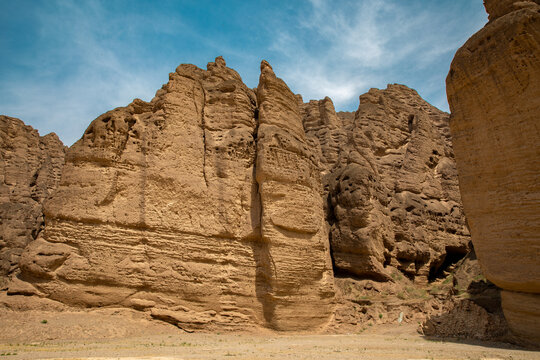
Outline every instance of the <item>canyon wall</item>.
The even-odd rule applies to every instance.
[[[341,277],[388,283],[400,282],[404,275],[420,286],[446,276],[453,265],[470,250],[470,239],[462,208],[448,126],[449,115],[428,104],[413,89],[396,84],[361,95],[356,113],[336,112],[330,98],[304,103],[300,95],[294,95],[266,61],[262,61],[258,88],[250,90],[220,56],[203,70],[193,65],[181,64],[149,103],[136,98],[130,105],[109,111],[93,121],[81,137],[67,152],[60,182],[57,165],[56,190],[43,206],[45,229],[35,233],[20,257],[20,273],[10,281],[8,293],[43,296],[76,307],[122,306],[148,312],[152,317],[173,323],[186,331],[266,327],[276,330],[320,330],[332,322],[339,299],[335,298],[334,271]]]
[[[64,161],[64,146],[57,136],[53,133],[41,137],[36,130],[26,125],[18,119],[0,115],[0,288],[4,288],[9,278],[18,274],[20,256],[24,248],[39,235],[44,226],[42,203],[54,190],[58,185]]]
[[[265,326],[280,330],[316,329],[330,320],[333,304],[333,277],[328,248],[328,230],[324,221],[318,164],[305,137],[296,99],[282,80],[277,78],[267,63],[263,61],[260,85],[256,92],[247,87],[220,56],[203,70],[193,65],[180,65],[150,103],[135,99],[129,106],[107,112],[92,122],[81,139],[69,149],[59,188],[45,206],[46,228],[42,235],[27,247],[21,258],[21,279],[32,283],[36,293],[69,304],[83,307],[121,305],[151,312],[152,316],[173,323],[186,330],[222,328],[231,329]]]
[[[469,222],[473,242],[484,273],[488,279],[503,289],[502,304],[506,319],[514,333],[536,344],[540,343],[540,243],[540,128],[540,1],[485,0],[490,22],[481,30],[470,38],[456,54],[447,79],[447,92],[452,115],[450,122],[464,208]]]

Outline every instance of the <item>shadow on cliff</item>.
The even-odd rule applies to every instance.
[[[490,282],[485,280],[478,280],[470,283],[466,291],[453,298],[450,305],[443,312],[429,316],[423,324],[422,329],[424,338],[431,341],[444,342],[449,342],[505,349],[532,349],[529,345],[518,340],[510,331],[502,310],[500,289]]]
[[[250,242],[256,267],[255,286],[257,300],[262,304],[262,310],[265,323],[265,326],[272,328],[275,317],[275,310],[276,304],[272,296],[272,274],[274,270],[270,250],[270,244],[262,238],[262,203],[258,184],[254,182],[251,193],[251,222],[254,226],[253,233],[255,235]],[[253,179],[256,179],[256,168],[254,165],[253,172]]]

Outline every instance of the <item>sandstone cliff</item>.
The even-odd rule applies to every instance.
[[[455,56],[447,80],[447,92],[452,114],[451,127],[464,207],[469,221],[473,242],[486,277],[504,290],[502,294],[504,312],[511,328],[515,333],[537,344],[540,340],[540,244],[540,147],[539,117],[540,111],[540,8],[539,1],[485,0],[490,21],[484,28],[470,38]]]
[[[0,283],[0,287],[4,288],[6,279],[18,273],[19,258],[25,247],[40,234],[44,224],[42,209],[42,203],[52,192],[56,188],[59,181],[64,160],[64,146],[54,133],[40,137],[38,132],[18,119],[0,115]]]
[[[328,230],[324,222],[318,165],[305,136],[296,100],[283,81],[276,77],[268,64],[263,61],[260,84],[256,93],[244,85],[239,75],[220,56],[203,70],[191,65],[180,65],[150,103],[135,99],[129,106],[105,113],[92,122],[80,140],[69,149],[60,185],[44,209],[47,225],[43,234],[26,248],[21,260],[22,278],[32,283],[36,292],[64,303],[83,307],[120,305],[148,311],[155,317],[171,322],[187,330],[265,326],[281,330],[315,329],[328,322],[332,313],[333,279],[328,249]]]
[[[80,140],[69,149],[57,189],[43,207],[47,227],[25,249],[20,260],[21,273],[10,283],[9,293],[35,294],[78,307],[124,306],[140,310],[187,330],[240,329],[266,327],[277,330],[317,330],[327,326],[340,327],[345,316],[351,325],[372,319],[382,310],[397,316],[413,302],[417,313],[442,304],[437,298],[426,302],[428,281],[442,280],[469,249],[469,236],[462,209],[448,127],[448,115],[425,102],[415,91],[402,85],[390,85],[386,90],[373,89],[361,96],[357,113],[336,113],[331,98],[303,103],[302,98],[294,95],[266,61],[262,62],[258,88],[251,90],[220,56],[203,70],[193,65],[180,65],[150,102],[139,100],[101,115],[90,124]],[[356,288],[355,293],[388,292],[393,298],[368,310],[335,296],[334,270],[340,275],[339,287]],[[408,306],[396,295],[417,285],[417,296]],[[405,320],[415,322],[422,319],[408,314]]]
[[[415,91],[402,85],[390,85],[384,90],[373,89],[360,97],[360,105],[355,114],[341,113],[338,117],[330,98],[303,104],[304,124],[307,134],[316,142],[323,169],[323,177],[328,195],[327,209],[333,258],[336,271],[384,281],[391,280],[391,269],[398,269],[411,279],[424,284],[440,275],[448,266],[456,262],[468,252],[470,240],[461,205],[454,158],[449,136],[448,115],[425,102]]]

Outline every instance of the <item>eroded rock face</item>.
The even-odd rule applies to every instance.
[[[276,77],[269,63],[263,62],[261,66],[261,73],[257,94],[259,109],[259,122],[257,148],[257,162],[256,177],[259,187],[263,212],[261,220],[262,248],[265,256],[264,261],[267,265],[266,282],[269,290],[264,298],[265,316],[275,329],[313,329],[313,323],[323,323],[332,313],[333,287],[333,277],[328,238],[328,231],[323,210],[323,200],[318,159],[306,138],[296,98],[283,81]]]
[[[20,256],[27,244],[36,238],[43,228],[43,220],[42,203],[55,189],[59,181],[64,160],[64,146],[57,136],[52,133],[41,137],[35,129],[25,125],[21,120],[1,115],[0,120],[0,287],[4,287],[6,279],[18,273],[18,265]]]
[[[540,231],[540,154],[539,150],[540,134],[538,126],[540,110],[540,7],[537,1],[485,1],[491,22],[470,38],[456,54],[447,79],[447,92],[452,115],[451,128],[464,207],[467,214],[476,251],[486,277],[504,290],[502,294],[504,312],[511,328],[515,333],[537,344],[540,340],[540,246],[538,235]]]
[[[484,4],[487,11],[489,15],[488,17],[490,21],[496,20],[496,19],[514,11],[528,8],[534,11],[536,4],[540,4],[540,0],[484,0]]]
[[[469,236],[462,209],[448,127],[448,115],[428,104],[413,90],[401,85],[391,85],[385,90],[373,89],[360,97],[360,105],[354,117],[349,113],[336,114],[330,99],[303,104],[304,124],[307,133],[318,145],[321,161],[324,166],[323,177],[328,195],[327,213],[331,229],[332,256],[337,270],[382,281],[390,279],[390,268],[397,268],[415,281],[426,282],[449,264],[464,256],[468,251]]]
[[[136,100],[128,106],[105,113],[92,122],[81,139],[69,149],[61,182],[57,191],[45,207],[47,226],[43,234],[26,249],[21,259],[22,279],[31,282],[38,292],[67,304],[82,306],[120,305],[150,311],[154,317],[171,322],[185,329],[242,328],[263,325],[282,330],[313,329],[326,323],[332,312],[332,273],[328,249],[328,237],[321,205],[319,169],[305,137],[296,101],[284,83],[263,62],[261,80],[257,94],[244,85],[239,75],[220,57],[202,70],[192,65],[180,65],[151,102]],[[310,200],[315,212],[300,209]]]

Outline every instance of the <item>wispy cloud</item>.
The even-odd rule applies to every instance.
[[[310,0],[310,9],[304,14],[299,14],[298,28],[282,27],[288,30],[279,32],[271,47],[275,52],[280,52],[285,60],[281,67],[285,69],[282,76],[292,84],[295,89],[309,98],[320,98],[328,94],[333,99],[337,107],[352,107],[357,105],[356,97],[370,86],[383,86],[388,82],[397,82],[406,80],[414,74],[424,73],[426,83],[419,92],[431,93],[433,89],[430,83],[432,75],[432,67],[438,66],[437,72],[445,71],[444,65],[448,66],[452,55],[463,42],[463,34],[455,30],[461,24],[447,20],[449,15],[432,6],[410,6],[416,2],[400,2],[393,0],[366,0],[350,1]],[[444,81],[438,86],[437,105],[446,108],[446,100],[442,101],[444,93]],[[437,74],[438,81],[443,77]],[[441,69],[440,63],[445,62]]]
[[[412,87],[438,107],[447,109],[444,87],[444,79],[454,52],[485,20],[480,1],[472,13],[478,12],[478,16],[466,15],[465,9],[472,10],[471,0],[441,0],[430,2],[422,0],[313,0],[293,2],[282,0],[263,2],[266,6],[242,1],[224,4],[210,0],[186,1],[163,0],[157,5],[146,1],[128,0],[106,1],[49,0],[43,1],[20,0],[13,5],[25,14],[26,23],[4,21],[0,26],[21,27],[23,46],[16,41],[1,41],[9,46],[0,62],[0,92],[0,113],[18,117],[39,129],[42,134],[54,131],[69,145],[79,138],[92,119],[114,107],[126,106],[135,96],[149,101],[179,62],[190,62],[203,66],[217,55],[223,55],[252,87],[257,85],[259,60],[264,57],[270,61],[278,73],[295,92],[302,94],[305,100],[331,96],[338,109],[354,110],[358,104],[358,96],[372,87],[384,87],[387,83],[400,82]],[[25,9],[25,1],[33,5]]]
[[[43,42],[44,46],[38,46],[36,57],[24,59],[21,64],[31,69],[43,69],[32,74],[32,79],[9,78],[2,81],[2,87],[8,92],[9,102],[2,104],[2,112],[19,117],[31,124],[39,124],[39,129],[42,134],[53,131],[58,133],[68,146],[79,138],[90,121],[102,113],[115,107],[127,105],[135,96],[147,100],[151,99],[160,85],[159,80],[166,81],[169,69],[159,68],[150,70],[141,68],[137,60],[128,58],[136,55],[129,45],[120,41],[119,32],[125,34],[135,30],[131,24],[135,21],[149,21],[142,18],[135,19],[131,17],[113,20],[106,13],[100,2],[86,2],[83,7],[76,1],[56,1],[48,10],[37,14],[38,42]],[[168,31],[162,27],[158,31]]]

